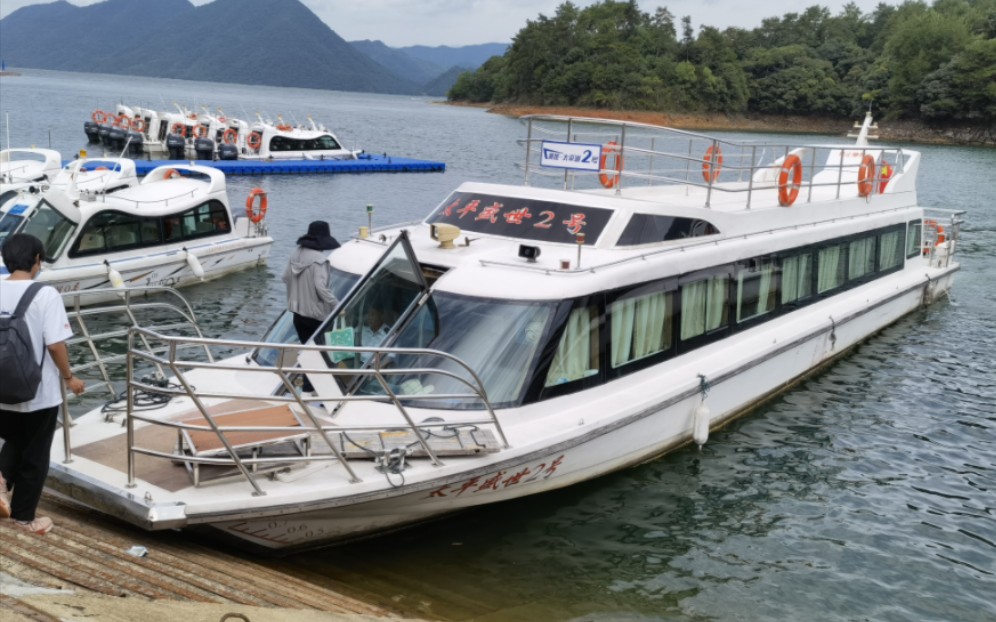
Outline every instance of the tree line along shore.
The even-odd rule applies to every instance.
[[[837,15],[820,6],[765,19],[756,29],[700,27],[697,35],[688,16],[678,22],[665,6],[651,14],[641,12],[635,0],[605,0],[582,9],[567,1],[550,17],[541,15],[521,29],[504,55],[492,57],[480,69],[462,74],[446,96],[451,103],[486,104],[498,111],[581,109],[589,116],[641,119],[685,128],[834,133],[862,118],[868,109],[880,123],[882,138],[895,141],[996,145],[996,0],[936,0],[931,4],[910,0],[894,6],[882,3],[865,15],[852,2]]]

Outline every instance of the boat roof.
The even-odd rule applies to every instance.
[[[667,263],[652,272],[678,275],[689,271],[901,222],[919,209],[915,181],[920,155],[917,151],[849,144],[782,145],[728,141],[658,126],[580,118],[543,116],[529,118],[524,185],[464,182],[420,223],[380,230],[331,254],[333,266],[355,273],[363,273],[405,228],[419,262],[449,270],[434,286],[443,291],[500,298],[548,299],[606,290],[642,279],[650,263]],[[594,146],[603,150],[612,142],[625,160],[620,168],[602,158],[592,169],[537,165],[551,146],[570,157]],[[567,123],[570,133],[558,135],[545,132],[545,123]],[[876,173],[887,162],[897,171],[884,181]],[[455,240],[448,248],[439,243],[441,230]],[[534,247],[539,254],[531,260],[522,254],[522,247]],[[710,150],[723,156],[706,161],[705,154]],[[783,170],[798,158],[798,169]],[[795,190],[795,196],[787,206],[784,199]]]

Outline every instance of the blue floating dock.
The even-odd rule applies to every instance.
[[[353,160],[193,160],[195,164],[217,168],[228,176],[276,174],[305,174],[365,173],[388,172],[445,172],[445,163],[440,162],[370,154],[363,154]],[[191,162],[187,160],[145,160],[135,159],[136,171],[139,176],[145,175],[155,168],[183,162]]]

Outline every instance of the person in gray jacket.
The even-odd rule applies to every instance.
[[[328,223],[323,221],[315,221],[310,223],[307,234],[297,240],[298,247],[293,253],[283,274],[283,280],[286,284],[288,308],[292,313],[294,326],[302,344],[306,343],[332,311],[338,302],[331,289],[331,267],[327,260],[327,252],[341,246],[331,235]]]

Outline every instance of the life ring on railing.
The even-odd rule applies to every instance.
[[[875,161],[872,155],[865,155],[862,160],[858,173],[858,193],[860,197],[868,197],[874,192],[875,166]]]
[[[194,138],[199,138],[203,137],[207,135],[209,131],[208,127],[203,125],[196,125],[193,129],[192,134]]]
[[[623,169],[624,162],[621,149],[617,143],[613,141],[609,141],[602,149],[599,161],[599,180],[603,187],[610,189],[614,188],[619,184],[621,172]],[[606,170],[614,170],[614,173],[607,173]],[[609,162],[610,156],[612,159],[611,166]]]
[[[712,145],[706,150],[703,161],[702,170],[702,174],[704,179],[707,183],[711,183],[717,179],[721,171],[723,163],[723,156],[719,145]],[[715,156],[715,166],[713,166],[713,159]]]
[[[186,132],[187,128],[184,124],[180,122],[175,122],[171,127],[171,133],[178,134],[182,137],[186,138]]]
[[[787,207],[792,205],[797,198],[800,191],[803,173],[801,158],[794,154],[790,154],[785,159],[780,169],[778,180],[778,198],[780,206]]]
[[[131,130],[131,119],[125,115],[121,114],[116,117],[113,125],[122,129],[127,130]]]
[[[261,188],[252,188],[247,198],[246,205],[247,215],[250,221],[255,224],[260,222],[264,219],[268,205],[267,193]],[[255,201],[258,196],[260,198],[258,212],[256,209],[256,203]]]
[[[246,143],[249,148],[254,150],[258,150],[261,146],[262,142],[262,135],[258,132],[253,131],[247,136]]]
[[[144,133],[147,129],[147,125],[143,119],[139,117],[135,117],[131,122],[131,126],[133,130],[140,133]]]
[[[222,139],[225,144],[236,144],[238,136],[238,132],[233,128],[227,128],[222,135]]]
[[[936,239],[935,246],[941,246],[946,240],[944,227],[935,220],[933,219],[924,219],[923,222],[924,227],[936,231]],[[925,242],[923,250],[923,254],[928,254],[930,250],[929,242]]]
[[[101,110],[95,110],[92,114],[91,119],[96,123],[102,125],[107,121],[107,113]]]
[[[182,177],[182,174],[176,169],[171,168],[166,171],[163,176],[163,180],[168,180],[174,178]]]

